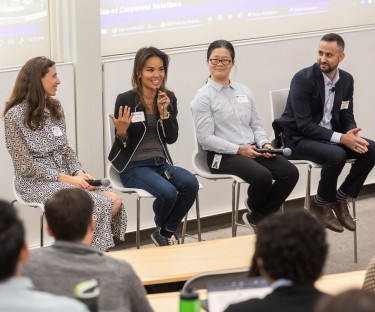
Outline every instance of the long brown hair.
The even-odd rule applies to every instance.
[[[51,68],[56,63],[45,57],[35,57],[27,62],[20,71],[18,75],[11,95],[5,106],[3,117],[9,109],[21,103],[25,100],[27,104],[24,121],[24,125],[28,128],[34,131],[43,128],[47,116],[44,111],[45,107],[49,108],[51,119],[59,120],[64,117],[60,110],[60,102],[46,94],[41,78],[44,78]]]
[[[169,96],[170,91],[166,87],[166,83],[168,71],[169,60],[169,56],[165,53],[154,47],[150,46],[151,47],[144,47],[138,50],[135,58],[132,76],[132,79],[131,79],[133,90],[137,95],[142,107],[145,108],[147,107],[144,97],[141,78],[139,76],[142,71],[145,64],[148,59],[152,57],[157,57],[161,59],[163,63],[165,74],[164,78],[159,89],[160,91],[164,92]],[[155,98],[154,105],[156,105],[156,96]]]

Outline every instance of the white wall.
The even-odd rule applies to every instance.
[[[65,64],[56,64],[57,72],[61,82],[58,88],[57,97],[62,104],[66,118],[67,128],[67,134],[70,145],[75,149],[76,147],[76,139],[74,85],[74,69],[71,63]],[[14,172],[12,160],[5,146],[4,122],[0,120],[0,170],[1,174],[0,185],[0,198],[11,201],[14,199],[12,188],[12,184]],[[24,223],[26,228],[27,239],[30,246],[38,246],[40,241],[39,230],[39,224],[40,210],[17,204],[16,206],[20,216]],[[0,113],[4,112],[5,103],[11,94],[16,78],[19,72],[20,68],[16,68],[9,70],[4,70],[0,71]],[[44,235],[46,244],[51,241],[48,235]]]
[[[288,88],[293,75],[302,68],[310,66],[316,61],[317,47],[323,32],[311,33],[313,34],[280,37],[264,40],[257,40],[235,43],[237,69],[232,76],[232,80],[247,85],[254,93],[257,108],[264,127],[268,135],[272,135],[271,116],[270,91]],[[168,87],[175,92],[178,100],[178,118],[180,129],[178,142],[169,147],[174,162],[192,172],[191,157],[194,148],[192,119],[189,105],[196,92],[205,82],[209,74],[206,63],[206,46],[199,48],[174,50],[168,51],[171,58],[168,81]],[[363,128],[362,134],[365,137],[375,139],[375,125],[370,116],[375,113],[372,92],[375,86],[373,75],[375,68],[375,62],[371,51],[375,50],[375,27],[335,31],[341,33],[346,43],[346,57],[339,67],[353,74],[355,81],[354,109],[357,125]],[[104,114],[112,113],[117,95],[130,89],[130,78],[132,70],[134,56],[129,56],[125,58],[108,58],[104,60],[103,88],[104,96]],[[231,211],[231,180],[211,181],[199,178],[200,182],[204,185],[204,189],[200,191],[201,215],[206,216]],[[133,230],[136,225],[135,205],[136,199],[135,195],[122,195],[128,214],[128,231]],[[145,199],[142,204],[141,215],[141,227],[153,226],[152,200]],[[299,165],[300,179],[290,198],[303,197],[305,193],[307,174],[307,166]],[[312,192],[316,192],[320,171],[313,169]],[[375,183],[375,171],[370,173],[367,183]],[[240,203],[242,207],[247,188],[244,184]],[[348,164],[339,180],[340,184],[349,171]],[[109,153],[108,143],[105,143],[105,156]],[[192,208],[191,215],[196,214]]]

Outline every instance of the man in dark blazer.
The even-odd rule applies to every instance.
[[[356,198],[362,186],[375,163],[375,142],[360,137],[359,132],[362,129],[357,127],[353,112],[353,77],[348,73],[338,68],[339,63],[345,58],[344,50],[345,44],[341,36],[334,34],[327,34],[321,39],[318,50],[317,61],[313,66],[301,70],[293,77],[287,102],[286,108],[281,118],[274,121],[273,126],[276,136],[283,140],[285,147],[292,148],[292,154],[289,159],[303,159],[322,164],[321,178],[316,196],[310,199],[311,211],[322,226],[341,233],[345,228],[354,232],[356,226],[348,210],[347,197],[350,196]],[[355,163],[342,185],[337,190],[337,180],[344,166],[347,159],[356,159]],[[332,213],[334,209],[336,216]]]

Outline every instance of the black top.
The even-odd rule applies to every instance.
[[[137,149],[145,134],[147,129],[147,126],[145,122],[138,122],[134,123],[131,123],[127,131],[127,137],[125,141],[123,141],[118,137],[116,137],[108,158],[114,167],[119,172],[124,171],[129,162],[132,158],[136,149]],[[156,110],[157,130],[158,135],[160,138],[167,161],[171,164],[173,163],[168,151],[167,144],[174,144],[177,140],[178,136],[177,107],[177,100],[174,94],[171,91],[168,95],[172,104],[168,108],[169,118],[161,120],[158,109]],[[131,90],[118,95],[115,106],[114,115],[117,120],[120,106],[124,107],[127,106],[131,108],[131,113],[143,111],[146,117],[145,109],[139,104],[141,103],[136,93]]]
[[[325,141],[329,142],[334,132],[346,133],[350,130],[356,128],[353,112],[353,103],[354,81],[352,76],[343,70],[339,70],[340,78],[335,85],[335,96],[332,111],[332,130],[319,126],[323,117],[325,98],[325,93],[324,78],[318,64],[315,64],[298,72],[293,78],[291,82],[289,95],[287,101],[285,110],[281,118],[275,120],[272,126],[275,130],[276,138],[281,131],[285,137],[296,142],[303,138],[308,138],[319,141]],[[342,103],[348,101],[349,105],[347,109],[341,109]]]
[[[294,285],[286,287],[279,287],[263,299],[252,299],[236,304],[230,305],[224,312],[301,312],[313,312],[317,302],[323,294],[314,287],[305,287]]]

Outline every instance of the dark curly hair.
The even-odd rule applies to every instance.
[[[20,253],[24,244],[24,240],[25,234],[23,224],[18,217],[16,212],[14,208],[6,201],[0,200],[0,282],[4,281],[15,274],[17,266]]]
[[[259,269],[257,265],[257,258],[263,259],[263,268],[273,281],[282,278],[290,280],[299,285],[310,286],[318,279],[321,274],[327,254],[328,248],[324,229],[320,226],[314,217],[302,211],[296,210],[292,210],[281,214],[274,214],[259,222],[256,247],[251,266],[249,276],[252,277],[260,275]]]

